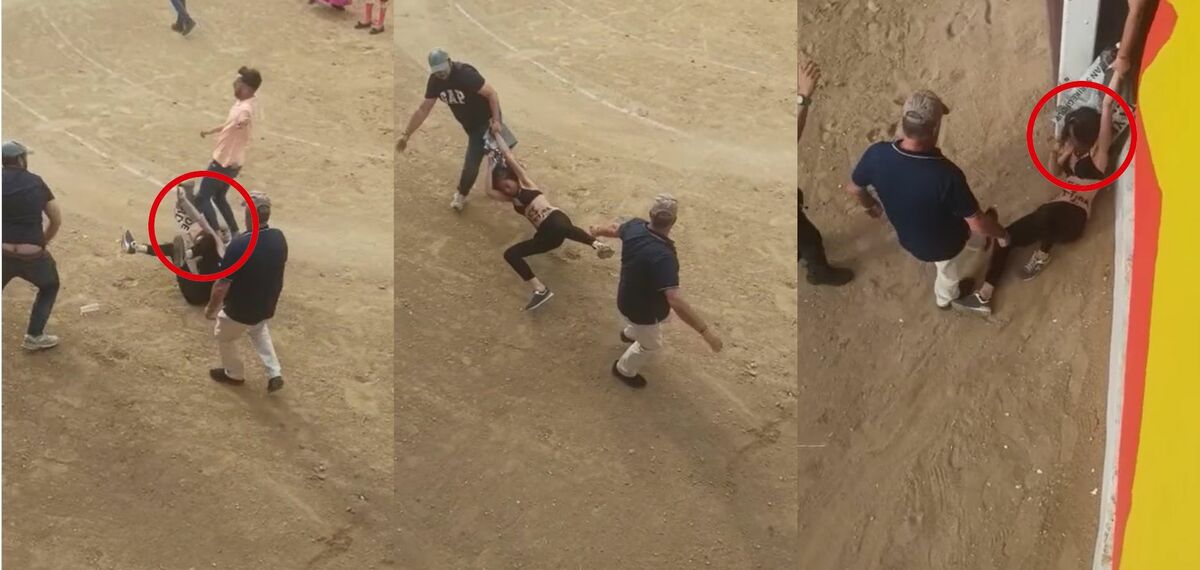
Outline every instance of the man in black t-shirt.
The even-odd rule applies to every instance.
[[[46,247],[58,232],[62,221],[61,213],[52,192],[41,178],[27,170],[27,150],[20,142],[5,141],[2,149],[3,159],[3,284],[4,288],[14,278],[19,277],[34,285],[38,290],[32,309],[30,319],[22,345],[26,350],[41,350],[55,347],[59,341],[58,336],[45,334],[44,330],[54,305],[60,286],[56,263]],[[43,228],[43,213],[49,219],[49,225]]]
[[[210,377],[219,382],[237,385],[244,384],[243,365],[235,343],[244,332],[248,334],[268,374],[268,391],[273,392],[283,387],[282,372],[268,328],[268,321],[274,316],[277,302],[283,286],[284,270],[288,255],[287,243],[282,231],[268,226],[271,213],[271,200],[265,193],[251,192],[251,203],[246,206],[246,228],[253,227],[249,208],[256,208],[259,218],[258,240],[246,263],[231,275],[217,282],[213,287],[206,313],[207,318],[217,320],[214,332],[218,342],[222,367],[210,369]],[[251,232],[247,231],[235,237],[229,244],[220,265],[221,271],[238,262],[249,246]]]
[[[485,155],[485,136],[490,132],[493,137],[502,137],[511,149],[518,144],[514,136],[502,122],[498,93],[473,66],[467,63],[452,61],[444,50],[434,48],[428,56],[431,73],[427,83],[424,101],[413,114],[396,146],[398,151],[403,152],[411,136],[421,126],[439,99],[446,103],[468,136],[468,144],[459,182],[451,204],[455,210],[460,211],[465,207],[466,198],[475,182]]]
[[[621,223],[591,227],[590,232],[593,236],[619,238],[622,243],[621,268],[617,297],[617,307],[628,323],[619,335],[622,341],[631,345],[613,365],[611,371],[613,375],[630,387],[641,388],[647,383],[640,371],[663,345],[661,326],[673,310],[686,323],[699,333],[714,352],[722,350],[722,341],[683,298],[679,288],[679,265],[674,242],[668,235],[677,218],[678,202],[669,194],[659,194],[651,207],[648,220],[637,218]]]

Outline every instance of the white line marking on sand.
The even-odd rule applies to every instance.
[[[758,71],[753,70],[726,63],[713,59],[695,55],[691,51],[639,37],[628,33],[602,20],[596,18],[561,0],[554,0],[559,4],[577,16],[604,28],[612,33],[668,51],[674,52],[683,56],[714,65],[758,76]]]
[[[609,108],[644,122],[662,130],[683,136],[691,136],[682,131],[639,114],[634,111],[611,102],[581,87],[537,61],[521,54],[522,58],[562,83],[588,98]],[[451,2],[460,13],[489,36],[512,52],[520,54],[520,50],[497,35],[481,23],[457,3]]]

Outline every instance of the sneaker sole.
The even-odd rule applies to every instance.
[[[980,315],[989,316],[993,313],[990,308],[983,308],[969,307],[955,303],[951,303],[951,307],[956,310]]]
[[[536,309],[543,305],[547,302],[554,297],[554,293],[550,291],[550,294],[545,297],[539,302],[533,305],[525,307],[522,311],[531,311]]]
[[[58,342],[48,345],[31,345],[22,343],[22,348],[27,351],[34,352],[51,349],[57,347],[59,343]]]

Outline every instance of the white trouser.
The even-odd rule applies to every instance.
[[[631,377],[639,374],[641,369],[652,359],[654,355],[663,348],[662,323],[643,325],[627,323],[623,331],[624,335],[634,341],[617,362],[617,370],[624,376]]]
[[[229,377],[236,379],[244,379],[244,368],[236,343],[243,332],[248,334],[255,349],[268,373],[268,379],[282,375],[281,368],[276,355],[267,325],[269,321],[265,320],[253,326],[240,323],[231,319],[222,310],[218,315],[214,331],[218,344],[222,366]]]
[[[981,268],[986,257],[988,241],[985,237],[973,234],[960,253],[950,260],[935,262],[936,272],[934,287],[935,301],[939,307],[946,307],[963,293],[959,289],[960,282],[965,278],[974,276]]]

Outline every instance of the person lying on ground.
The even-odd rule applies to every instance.
[[[1013,249],[1037,245],[1036,249],[1022,268],[1021,275],[1024,280],[1031,280],[1042,272],[1051,259],[1050,254],[1052,246],[1074,242],[1082,236],[1091,211],[1091,205],[1100,190],[1082,191],[1058,188],[1055,197],[1006,227],[1010,237],[1008,245],[994,248],[985,280],[975,292],[953,302],[956,308],[981,314],[992,314],[991,303],[996,287],[1006,268],[1007,261]],[[1068,184],[1089,185],[1103,180],[1112,165],[1114,99],[1106,94],[1099,111],[1091,107],[1081,107],[1070,112],[1065,119],[1062,131],[1054,140],[1047,161],[1052,175],[1060,178],[1065,174]],[[1125,76],[1115,71],[1109,87],[1116,92]]]

